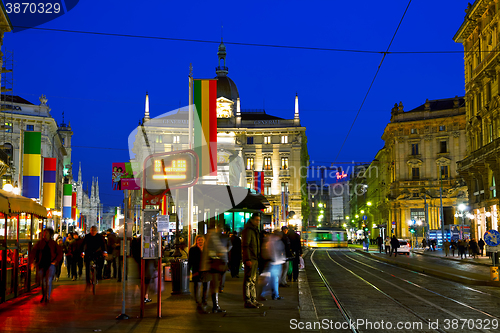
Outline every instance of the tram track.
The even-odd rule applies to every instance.
[[[446,327],[434,326],[429,314],[433,314],[442,321],[444,317],[454,321],[463,321],[464,313],[476,313],[478,317],[469,320],[475,321],[490,320],[500,321],[500,317],[490,312],[443,294],[404,277],[400,277],[398,273],[391,272],[392,269],[385,269],[363,262],[344,253],[348,251],[325,251],[313,250],[310,259],[315,270],[334,302],[336,307],[346,322],[355,322],[362,316],[366,316],[372,319],[376,316],[365,309],[360,309],[359,304],[351,301],[357,299],[346,291],[351,288],[363,289],[367,297],[371,299],[380,299],[378,295],[382,295],[386,302],[380,301],[380,307],[388,309],[388,319],[399,318],[393,314],[398,313],[400,317],[409,320],[410,316],[423,324],[419,331],[426,332],[449,332]],[[363,257],[379,264],[385,264],[397,271],[401,268],[378,261],[372,258],[367,258]],[[434,278],[424,274],[405,269],[403,270],[417,274],[420,279]],[[483,295],[496,296],[479,290],[468,288],[472,291]],[[471,331],[490,332],[491,330],[474,327]],[[365,330],[350,326],[352,332],[365,332]],[[349,281],[349,288],[344,288],[345,281]],[[395,306],[389,306],[387,302],[391,303]],[[452,332],[458,330],[449,328]],[[354,281],[348,276],[355,277]],[[404,311],[408,315],[401,315]],[[367,287],[374,292],[368,291]],[[328,262],[336,265],[332,266]],[[484,317],[489,319],[479,319]]]
[[[495,319],[500,320],[500,317],[491,314],[486,311],[481,310],[465,303],[432,290],[422,286],[416,283],[400,277],[373,266],[367,264],[360,261],[349,256],[345,256],[350,260],[367,267],[404,282],[422,290],[429,292],[444,298],[448,300],[456,303],[471,310],[475,311],[484,315]],[[328,255],[331,259],[329,252]],[[341,258],[344,260],[346,259]],[[379,278],[381,277],[376,276]],[[492,296],[494,295],[489,295]]]
[[[381,265],[384,265],[388,267],[401,269],[413,274],[430,279],[432,279],[441,283],[445,283],[450,285],[455,286],[459,285],[468,290],[478,293],[482,295],[486,295],[493,298],[500,299],[500,295],[496,295],[468,286],[464,286],[458,282],[446,280],[442,278],[436,277],[435,276],[420,272],[404,267],[398,267],[393,265],[393,264],[378,260],[369,256],[364,255],[356,251],[348,250],[352,253],[358,256],[366,259]]]

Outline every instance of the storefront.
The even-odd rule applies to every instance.
[[[31,249],[35,242],[40,238],[43,227],[43,222],[47,215],[47,209],[32,200],[0,189],[0,303],[18,296],[33,289],[37,286],[36,272],[31,269],[28,261],[28,257]]]

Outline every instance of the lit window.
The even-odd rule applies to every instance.
[[[418,133],[416,128],[412,128],[411,130],[411,134],[417,134]]]
[[[446,126],[442,125],[443,126],[439,126],[439,131],[445,131],[446,130]]]
[[[264,170],[272,170],[271,157],[265,157],[264,160]]]
[[[265,183],[264,186],[264,195],[271,195],[271,184],[269,183]]]
[[[311,202],[311,206],[314,208],[315,207],[315,203],[313,202]]]
[[[284,170],[288,169],[288,157],[282,157],[281,160],[281,169]]]
[[[440,153],[447,153],[447,141],[440,141]]]
[[[418,155],[419,153],[419,145],[417,144],[413,144],[411,145],[412,147],[412,155]]]
[[[288,182],[282,182],[281,185],[281,191],[284,192],[288,192]]]
[[[440,169],[441,179],[448,179],[449,177],[449,170],[448,166],[441,166]]]
[[[254,168],[254,159],[253,157],[249,157],[248,159],[247,157],[247,165],[246,169],[249,170],[253,170]]]
[[[156,143],[162,143],[163,141],[163,137],[160,135],[159,134],[156,138]]]
[[[252,182],[247,182],[247,188],[251,189],[252,187]]]
[[[271,142],[271,136],[264,136],[264,144],[270,144]]]
[[[26,127],[26,131],[34,131],[34,125],[27,125]]]
[[[288,137],[287,135],[283,135],[282,137],[281,135],[281,143],[283,144],[287,144],[288,142]]]
[[[173,143],[180,143],[180,136],[178,135],[174,135],[173,138]]]
[[[13,128],[13,124],[11,123],[5,122],[5,128],[7,133],[12,133]]]
[[[62,138],[62,144],[64,147],[65,143],[65,138]]]
[[[412,180],[419,180],[420,178],[420,174],[419,172],[420,168],[416,167],[418,168],[412,168]]]
[[[172,204],[171,209],[172,214],[176,214],[176,207],[177,206],[173,205]]]
[[[253,144],[253,137],[247,137],[247,144]]]

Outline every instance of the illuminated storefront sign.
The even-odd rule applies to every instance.
[[[152,155],[144,162],[145,189],[152,194],[159,193],[177,188],[192,186],[197,182],[198,168],[198,158],[194,151],[187,150],[170,153],[165,153]]]

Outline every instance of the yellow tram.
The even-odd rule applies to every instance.
[[[304,245],[309,248],[339,248],[348,246],[347,235],[345,230],[341,228],[334,228],[309,228],[303,232]]]

